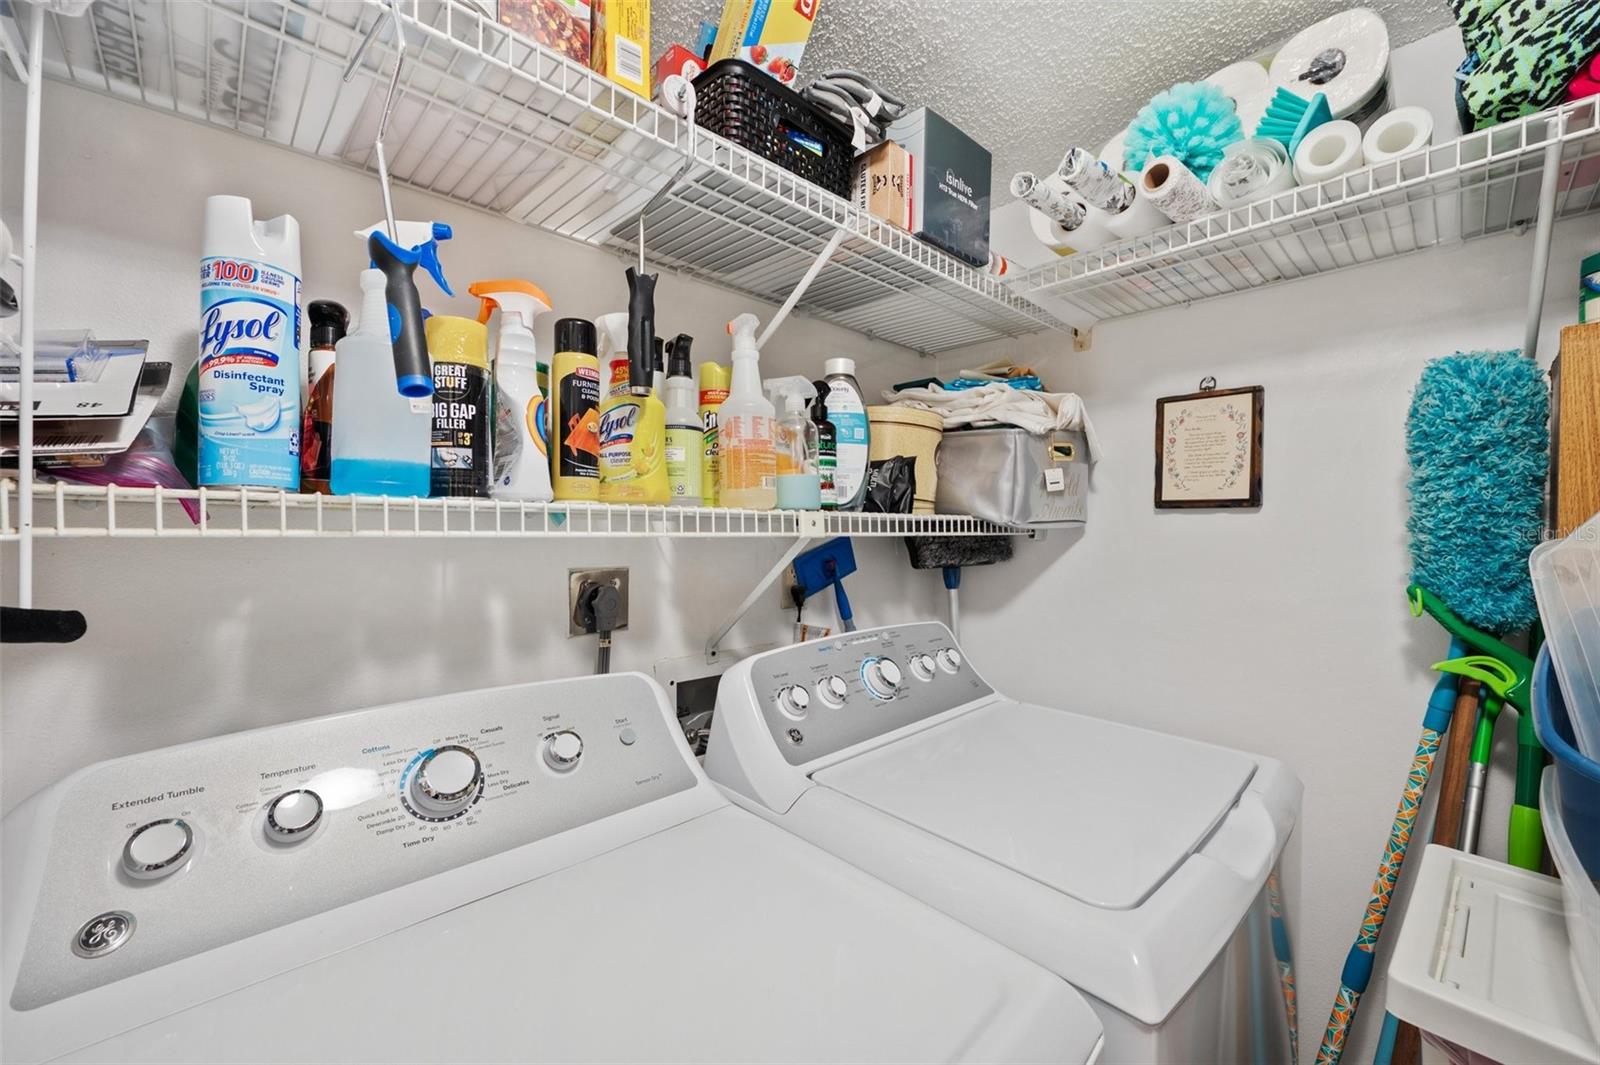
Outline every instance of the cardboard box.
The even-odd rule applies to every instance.
[[[891,141],[885,141],[854,160],[852,173],[853,201],[858,209],[906,230],[911,229],[910,157],[903,147]]]
[[[650,0],[593,0],[591,7],[591,46],[590,65],[595,71],[614,83],[630,90],[647,99],[651,98],[650,43]]]
[[[793,85],[821,0],[726,0],[712,55],[712,61],[729,58],[739,58],[765,71],[785,84]]]
[[[911,229],[914,235],[979,268],[988,264],[992,160],[989,152],[956,126],[924,106],[908,113],[889,127],[888,137],[902,145],[911,156]]]
[[[499,0],[499,22],[545,46],[586,66],[590,64],[591,44],[591,13],[589,0]]]
[[[684,75],[691,79],[706,69],[706,64],[701,58],[682,45],[676,43],[669,46],[658,59],[654,67],[655,91],[659,93],[661,85],[669,76]]]

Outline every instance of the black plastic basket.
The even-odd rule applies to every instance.
[[[824,189],[842,197],[848,198],[854,154],[849,130],[760,69],[740,59],[719,60],[694,79],[697,124],[777,164]]]

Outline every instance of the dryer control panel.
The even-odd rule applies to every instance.
[[[943,625],[922,623],[840,635],[770,652],[752,661],[750,680],[763,720],[787,763],[798,766],[994,693],[973,670]]]
[[[29,1009],[547,838],[696,786],[698,779],[659,689],[643,676],[620,674],[474,691],[260,729],[97,764],[46,792],[50,844],[38,899],[12,996],[13,1009]]]

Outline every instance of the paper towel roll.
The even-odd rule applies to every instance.
[[[1206,77],[1203,81],[1218,88],[1234,102],[1243,129],[1248,132],[1255,129],[1270,103],[1275,88],[1265,67],[1252,60],[1244,60],[1227,66]]]
[[[1390,50],[1387,28],[1382,18],[1369,8],[1355,8],[1334,15],[1303,30],[1288,41],[1271,61],[1269,74],[1273,87],[1283,86],[1306,97],[1315,92],[1325,93],[1334,118],[1348,118],[1360,124],[1369,122],[1387,105]]]
[[[1114,214],[1128,210],[1136,196],[1134,186],[1119,173],[1120,161],[1114,167],[1097,158],[1084,149],[1075,146],[1068,149],[1056,171],[1056,175],[1091,205]]]
[[[1153,204],[1146,197],[1136,194],[1131,204],[1127,209],[1106,218],[1106,226],[1120,239],[1129,239],[1147,234],[1171,225],[1169,219]]]
[[[1411,106],[1391,111],[1378,118],[1367,131],[1362,144],[1364,157],[1368,163],[1383,162],[1418,151],[1430,144],[1433,131],[1433,117],[1426,108]]]
[[[1305,137],[1297,148],[1294,159],[1294,172],[1298,183],[1304,185],[1316,184],[1354,171],[1363,165],[1362,133],[1354,123],[1346,120],[1336,120],[1314,128]]]
[[[1038,210],[1030,207],[1028,213],[1030,226],[1036,238],[1045,246],[1061,256],[1066,256],[1095,249],[1113,241],[1115,237],[1106,227],[1093,217],[1086,216],[1082,224],[1070,230],[1055,222]]]
[[[1143,199],[1155,207],[1174,223],[1185,223],[1213,212],[1219,209],[1205,186],[1181,160],[1174,156],[1168,155],[1159,157],[1147,164],[1142,176],[1140,190]]]
[[[1059,177],[1053,174],[1042,181],[1030,172],[1018,172],[1013,178],[1010,187],[1012,194],[1052,221],[1070,228],[1078,226],[1083,222],[1086,206],[1064,186]]]
[[[1209,177],[1207,187],[1209,193],[1222,209],[1230,208],[1253,202],[1286,191],[1294,186],[1292,168],[1286,149],[1278,141],[1262,138],[1251,138],[1231,144],[1224,150],[1224,157]]]

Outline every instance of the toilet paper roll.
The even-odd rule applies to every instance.
[[[1031,207],[1028,213],[1030,226],[1036,238],[1045,246],[1061,256],[1067,256],[1096,249],[1112,242],[1116,237],[1097,219],[1086,216],[1081,224],[1075,228],[1069,229],[1054,221],[1038,210]]]
[[[1084,219],[1086,206],[1068,190],[1056,175],[1050,175],[1042,181],[1030,172],[1018,172],[1013,178],[1010,187],[1012,194],[1049,219],[1070,229],[1080,225]]]
[[[1203,81],[1218,88],[1234,102],[1243,130],[1253,131],[1268,107],[1274,92],[1274,87],[1266,68],[1254,60],[1244,60],[1227,66],[1206,77]]]
[[[1274,88],[1281,86],[1306,96],[1319,91],[1326,95],[1333,116],[1362,123],[1375,117],[1387,104],[1390,47],[1386,24],[1378,14],[1367,8],[1355,8],[1334,15],[1302,30],[1284,45],[1270,63],[1269,76]]]
[[[1216,211],[1218,207],[1205,186],[1181,160],[1168,154],[1153,160],[1145,167],[1139,188],[1143,199],[1152,205],[1173,222],[1182,224]]]
[[[1294,159],[1295,177],[1301,185],[1317,184],[1359,169],[1364,163],[1361,131],[1354,123],[1346,120],[1336,120],[1317,127],[1308,133],[1297,148]]]
[[[1252,138],[1230,144],[1224,151],[1224,156],[1208,179],[1207,190],[1219,207],[1226,209],[1257,201],[1288,190],[1294,186],[1294,177],[1287,151],[1279,141],[1263,138]]]
[[[1126,211],[1134,202],[1136,195],[1133,185],[1119,173],[1120,161],[1116,163],[1116,169],[1084,149],[1075,146],[1068,149],[1055,173],[1091,205],[1114,214]]]
[[[1129,239],[1145,235],[1171,225],[1170,220],[1152,203],[1145,197],[1135,194],[1133,201],[1127,209],[1115,214],[1109,214],[1105,225],[1120,239]]]
[[[1368,163],[1383,162],[1421,150],[1430,144],[1433,132],[1432,113],[1423,107],[1409,106],[1390,111],[1377,119],[1367,131],[1362,143],[1363,155]]]

